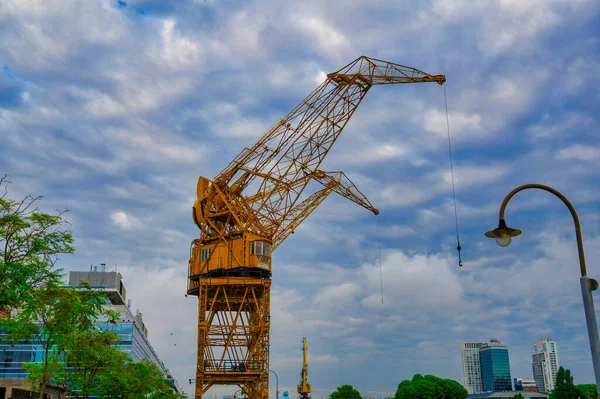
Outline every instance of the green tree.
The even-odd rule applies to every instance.
[[[84,333],[94,331],[96,320],[103,317],[115,317],[114,313],[103,309],[106,299],[103,293],[89,289],[79,290],[53,284],[35,290],[30,296],[28,301],[22,304],[20,308],[13,310],[11,317],[3,319],[2,327],[7,333],[7,338],[14,343],[23,340],[36,340],[44,351],[40,369],[36,369],[33,380],[34,385],[38,386],[41,399],[48,383],[55,382],[62,372],[61,362],[64,358],[65,351]]]
[[[427,375],[424,377],[420,374],[415,374],[412,380],[405,380],[400,383],[396,392],[395,399],[466,399],[469,393],[456,381],[448,379],[444,379],[431,375]]]
[[[65,212],[60,212],[56,215],[50,215],[39,211],[35,204],[43,197],[26,196],[22,201],[8,199],[8,182],[5,176],[0,179],[0,246],[0,317],[9,315],[12,310],[31,300],[36,290],[47,285],[58,284],[62,278],[61,270],[55,267],[60,255],[74,252],[72,233],[64,228],[67,223],[63,218]]]
[[[558,371],[556,376],[556,380],[555,387],[550,396],[550,399],[578,399],[579,395],[577,390],[575,387],[573,378],[569,369],[566,370],[561,366]]]
[[[580,398],[585,399],[596,399],[597,395],[597,389],[596,384],[579,384],[575,386],[578,392]]]
[[[351,385],[342,385],[341,387],[337,387],[337,390],[331,393],[329,397],[331,399],[362,399],[361,394]]]
[[[22,201],[15,201],[8,198],[6,175],[0,179],[0,280],[0,329],[6,332],[4,339],[13,345],[21,341],[32,340],[38,341],[44,350],[44,356],[40,365],[27,365],[30,372],[29,380],[40,389],[41,399],[49,382],[58,383],[64,376],[64,366],[62,362],[67,346],[74,341],[78,334],[95,329],[94,322],[101,316],[113,317],[114,313],[102,310],[105,299],[103,293],[90,290],[79,291],[64,287],[62,270],[56,267],[60,255],[74,252],[72,233],[65,229],[64,211],[53,216],[39,211],[35,204],[43,197],[26,196]]]
[[[521,393],[517,393],[519,394],[514,395],[512,399],[525,399],[523,395]]]
[[[44,364],[42,363],[29,362],[23,365],[24,370],[28,373],[27,380],[32,387],[39,386],[40,381],[44,380],[45,370]],[[68,388],[68,378],[66,368],[64,362],[58,361],[54,372],[50,382],[55,385],[63,387],[66,391]],[[49,358],[54,358],[55,353],[52,349],[49,354]]]
[[[395,399],[434,399],[436,392],[436,384],[426,379],[421,375],[416,373],[411,381],[406,380],[401,382],[398,387],[395,397]]]
[[[44,350],[42,362],[24,364],[30,383],[39,389],[41,399],[49,382],[67,387],[72,396],[88,398],[90,395],[142,399],[174,399],[176,395],[171,393],[171,386],[158,367],[149,361],[135,362],[125,353],[118,350],[113,344],[118,338],[117,334],[98,331],[94,323],[99,319],[113,322],[118,314],[104,308],[106,300],[104,293],[91,290],[88,284],[82,284],[85,289],[75,290],[64,286],[62,269],[55,267],[60,255],[74,252],[72,233],[65,229],[64,211],[54,216],[39,211],[35,204],[43,197],[26,196],[22,201],[15,201],[8,198],[6,175],[0,179],[0,330],[5,331],[4,340],[13,344],[29,340],[38,341]]]
[[[115,355],[116,362],[112,364],[107,372],[101,374],[98,379],[96,387],[92,391],[94,396],[127,399],[145,399],[146,397],[156,399],[173,399],[179,396],[170,392],[172,387],[169,381],[165,379],[160,369],[153,363],[147,359],[137,362],[132,359],[123,351]]]
[[[78,398],[81,397],[87,399],[92,391],[98,388],[100,377],[104,374],[109,373],[115,366],[115,362],[118,358],[117,352],[121,352],[115,344],[119,338],[117,333],[106,331],[97,331],[91,330],[74,333],[74,338],[66,345],[65,361],[70,370],[68,377],[69,384],[68,385],[69,396]]]
[[[125,399],[125,394],[127,390],[129,375],[127,375],[127,365],[134,361],[124,352],[120,351],[113,356],[113,361],[103,374],[98,376],[98,384],[93,388],[94,396],[101,397],[115,398],[118,397]]]

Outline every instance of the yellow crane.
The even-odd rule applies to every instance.
[[[310,399],[312,390],[310,384],[308,384],[307,378],[308,374],[307,351],[307,340],[304,336],[303,341],[303,365],[301,373],[301,380],[297,387],[297,391],[299,395],[299,399]]]
[[[410,67],[362,56],[332,74],[286,116],[273,125],[252,147],[244,148],[234,160],[212,180],[199,176],[192,214],[194,222],[200,229],[199,238],[192,241],[188,266],[188,281],[187,294],[198,297],[198,330],[195,398],[199,399],[212,385],[237,385],[252,399],[268,399],[270,332],[270,293],[272,270],[271,254],[311,213],[330,193],[335,192],[377,214],[379,213],[343,172],[324,172],[318,168],[370,88],[375,85],[435,82],[441,85],[446,81],[443,75],[432,75]],[[311,194],[306,194],[305,189],[310,182],[317,182],[323,187]]]

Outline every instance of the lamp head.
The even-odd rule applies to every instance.
[[[512,238],[522,234],[521,230],[509,228],[503,219],[500,219],[498,228],[485,233],[486,238],[487,237],[496,239],[496,242],[499,246],[504,247],[508,246],[511,242]]]

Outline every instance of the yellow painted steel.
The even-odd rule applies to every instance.
[[[413,68],[362,56],[332,74],[286,116],[273,125],[252,147],[246,148],[222,171],[212,180],[201,176],[198,180],[192,218],[200,230],[199,238],[191,243],[187,294],[198,296],[198,354],[195,397],[199,399],[213,385],[237,385],[248,394],[249,399],[264,399],[268,397],[268,375],[269,357],[271,254],[324,200],[330,193],[335,192],[375,213],[379,213],[343,172],[325,172],[319,169],[322,162],[372,85],[434,82],[442,85],[445,81],[444,75],[431,75]],[[319,183],[320,189],[308,195],[305,190],[310,182]]]
[[[311,396],[312,388],[307,379],[308,375],[307,347],[307,340],[304,336],[303,341],[303,365],[301,373],[301,380],[297,387],[297,391],[299,395],[299,399],[309,399]]]

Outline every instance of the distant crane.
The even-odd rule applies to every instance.
[[[200,237],[192,242],[188,267],[187,295],[198,296],[198,330],[195,399],[200,399],[212,385],[238,385],[250,399],[268,399],[268,373],[270,346],[270,320],[271,254],[324,200],[330,193],[335,192],[375,213],[379,213],[343,172],[323,172],[319,167],[370,88],[375,85],[432,82],[443,84],[446,80],[444,75],[431,75],[410,67],[361,56],[338,71],[328,74],[326,80],[287,115],[276,123],[252,147],[243,149],[235,159],[211,181],[201,175],[198,180],[192,214],[193,220],[200,230]],[[323,188],[306,196],[304,191],[311,181],[320,184]]]
[[[307,380],[308,373],[307,352],[307,340],[304,336],[303,341],[303,365],[301,373],[301,380],[297,387],[297,391],[299,395],[299,399],[310,399],[312,390],[310,385]]]

